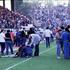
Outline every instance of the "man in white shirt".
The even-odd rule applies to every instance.
[[[1,51],[1,55],[4,55],[5,45],[5,35],[2,29],[0,32],[0,39]]]
[[[38,34],[30,34],[29,37],[29,39],[31,39],[30,45],[33,46],[34,46],[35,49],[34,56],[39,56],[39,45],[41,38]]]
[[[44,34],[46,41],[46,48],[49,47],[50,47],[50,40],[52,32],[49,28],[48,26],[44,32]]]

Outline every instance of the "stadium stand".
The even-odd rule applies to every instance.
[[[0,7],[0,28],[20,28],[20,26],[23,26],[28,24],[29,23],[29,19],[25,16],[17,12],[10,11],[10,10],[1,6]]]

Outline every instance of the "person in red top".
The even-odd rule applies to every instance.
[[[12,42],[14,42],[14,34],[11,30],[10,34]]]

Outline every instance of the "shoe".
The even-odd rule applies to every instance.
[[[13,56],[13,58],[18,58],[20,56]]]
[[[58,56],[57,59],[60,59],[62,57]]]

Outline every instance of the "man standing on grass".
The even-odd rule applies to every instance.
[[[46,48],[49,47],[50,47],[50,40],[52,32],[49,28],[48,26],[44,32],[44,34],[46,41]]]
[[[12,55],[13,53],[13,47],[11,38],[10,31],[11,30],[7,30],[7,33],[5,35],[6,47],[6,53],[8,56],[9,52],[9,47]]]
[[[61,30],[59,28],[58,31],[57,31],[55,36],[56,38],[56,44],[57,52],[56,50],[57,58],[58,59],[60,59],[60,55],[61,49],[61,42],[60,44],[61,40],[61,34],[60,36]]]
[[[64,49],[64,58],[66,59],[70,59],[70,25],[68,25],[65,30],[66,31],[62,33],[62,37]]]
[[[5,35],[3,30],[1,30],[0,33],[0,41],[1,51],[1,55],[4,55],[5,45]]]

